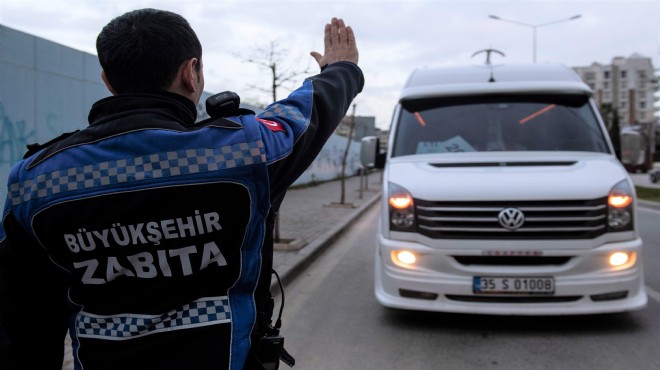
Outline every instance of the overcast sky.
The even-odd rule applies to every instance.
[[[366,76],[365,89],[355,101],[357,115],[375,116],[378,127],[387,128],[401,88],[410,72],[417,67],[481,64],[486,59],[481,55],[472,57],[474,52],[488,48],[500,49],[507,57],[493,56],[493,63],[531,63],[533,58],[533,30],[537,25],[537,63],[561,63],[570,66],[586,66],[596,62],[608,65],[615,56],[629,56],[634,53],[652,58],[654,67],[660,68],[660,0],[630,0],[608,1],[594,0],[552,1],[518,0],[447,1],[441,0],[341,0],[335,1],[301,0],[295,1],[159,0],[0,0],[0,24],[80,50],[95,54],[95,39],[102,27],[114,17],[133,9],[148,7],[165,9],[184,15],[196,31],[203,45],[206,90],[213,93],[228,90],[238,92],[244,102],[270,103],[270,96],[251,86],[269,86],[269,72],[244,60],[260,56],[253,51],[274,42],[288,56],[281,61],[283,66],[292,65],[297,72],[309,68],[315,73],[318,67],[308,53],[313,50],[323,52],[322,34],[324,25],[332,16],[342,17],[354,29],[360,51],[360,65]],[[527,24],[527,26],[490,19],[489,14],[503,19]],[[292,86],[277,93],[282,97],[292,90]],[[562,21],[579,14],[578,20]]]

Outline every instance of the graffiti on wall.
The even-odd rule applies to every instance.
[[[323,148],[317,157],[306,171],[300,177],[293,185],[299,185],[336,179],[341,176],[341,171],[343,154],[346,146],[346,137],[333,134]],[[355,175],[360,167],[359,156],[359,145],[352,141],[347,159],[345,176],[350,176]]]
[[[3,167],[8,165],[11,166],[22,158],[26,150],[26,145],[35,141],[35,129],[28,129],[25,120],[12,121],[5,111],[3,104],[0,102],[0,163]]]

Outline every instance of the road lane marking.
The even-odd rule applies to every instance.
[[[652,208],[652,205],[648,205],[640,203],[638,203],[639,207],[637,209],[638,211],[645,212],[660,214],[660,209]]]

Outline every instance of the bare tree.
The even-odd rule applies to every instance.
[[[265,46],[256,47],[253,53],[254,57],[244,58],[245,62],[254,64],[270,72],[270,86],[266,88],[260,85],[252,84],[248,86],[266,93],[270,93],[273,101],[277,101],[277,93],[278,89],[288,83],[296,80],[299,76],[308,74],[311,71],[309,65],[302,69],[300,67],[300,59],[291,60],[285,67],[285,62],[289,54],[288,50],[281,47],[277,40],[272,40]]]
[[[621,150],[620,127],[619,116],[618,109],[610,103],[601,103],[600,108],[601,114],[606,123],[607,129],[615,151],[616,157],[621,161]]]
[[[301,75],[309,74],[310,70],[309,65],[303,69],[300,68],[300,60],[298,59],[292,61],[285,65],[285,61],[289,55],[288,50],[281,47],[277,40],[272,40],[265,46],[259,46],[255,48],[253,53],[254,57],[243,58],[245,62],[251,63],[270,71],[270,87],[266,88],[258,85],[249,85],[249,87],[271,94],[273,103],[278,100],[277,92],[279,88],[290,82],[294,81]],[[275,220],[274,235],[274,242],[280,242],[280,238],[279,215],[277,215]]]

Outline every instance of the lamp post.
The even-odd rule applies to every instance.
[[[575,15],[571,17],[563,19],[547,22],[539,24],[530,24],[523,22],[515,21],[506,19],[493,15],[489,15],[489,18],[501,21],[515,24],[527,27],[532,28],[533,32],[533,62],[536,63],[537,57],[536,59],[537,53],[536,48],[537,40],[536,42],[537,36],[537,28],[555,24],[569,21],[577,19],[581,17],[581,15]]]

